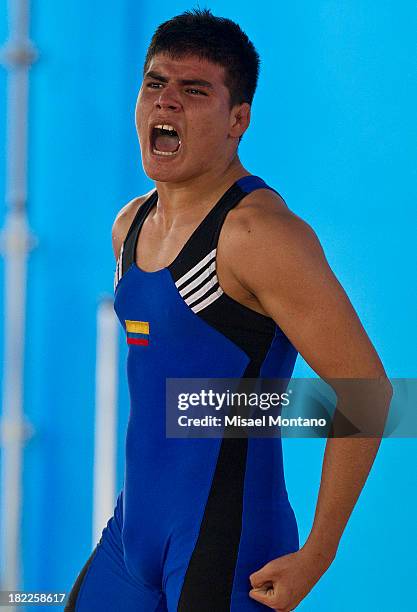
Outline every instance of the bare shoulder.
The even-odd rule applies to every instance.
[[[113,249],[116,259],[119,257],[120,249],[135,216],[140,207],[148,198],[154,190],[154,188],[145,194],[134,198],[121,208],[116,217],[112,227],[112,241]]]
[[[224,226],[224,249],[232,254],[239,254],[238,259],[243,263],[253,255],[255,249],[258,257],[267,259],[278,250],[283,253],[285,248],[287,253],[293,253],[302,245],[313,248],[318,246],[318,239],[312,227],[304,220],[291,211],[283,199],[277,193],[264,189],[260,189],[249,194],[228,214]]]

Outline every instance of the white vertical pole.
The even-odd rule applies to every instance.
[[[97,313],[97,334],[96,379],[95,433],[94,452],[93,505],[92,548],[96,545],[100,538],[102,531],[113,512],[115,503],[116,491],[116,446],[117,434],[116,430],[117,418],[117,385],[118,329],[116,317],[113,308],[113,300],[109,298],[104,298],[99,305]]]
[[[9,69],[7,85],[7,143],[6,198],[8,208],[4,230],[1,237],[1,245],[5,260],[5,299],[3,387],[2,415],[0,432],[1,440],[0,556],[2,562],[0,579],[3,590],[19,590],[21,577],[20,542],[22,498],[22,469],[24,445],[28,430],[23,411],[23,375],[25,343],[26,285],[27,259],[28,253],[34,242],[29,230],[26,217],[28,94],[29,68],[37,57],[28,37],[29,25],[29,0],[10,0],[8,5],[9,11],[9,39],[1,51],[1,62]]]

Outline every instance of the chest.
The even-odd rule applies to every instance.
[[[236,217],[232,222],[232,210],[238,211],[244,198],[259,188],[265,189],[265,183],[258,177],[246,176],[234,183],[208,211],[201,208],[193,211],[193,218],[176,218],[174,226],[167,228],[166,222],[161,224],[161,218],[155,219],[158,194],[156,189],[139,208],[128,232],[116,270],[115,279],[115,286],[132,264],[146,274],[164,271],[171,273],[176,283],[180,284],[180,292],[189,302],[198,300],[208,305],[216,298],[225,293],[221,303],[225,303],[228,296],[236,302],[262,315],[269,317],[255,295],[239,281],[239,265],[243,265],[239,256],[238,231],[231,232],[232,227],[240,231],[241,224],[237,225]]]
[[[149,219],[146,219],[142,227],[136,244],[135,259],[138,267],[147,272],[152,272],[169,266],[184,248],[198,226],[198,222],[193,222],[168,230],[164,230],[161,226]]]

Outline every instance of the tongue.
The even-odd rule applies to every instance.
[[[155,140],[155,147],[158,151],[167,152],[173,152],[177,150],[179,146],[179,140],[178,136],[172,136],[158,135]]]

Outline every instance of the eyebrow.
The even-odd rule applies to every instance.
[[[195,85],[209,88],[213,89],[213,84],[208,81],[202,79],[198,79],[192,78],[194,79],[179,79],[179,83],[182,85]],[[169,82],[167,78],[153,71],[149,71],[145,74],[145,78],[151,78],[165,83]]]

